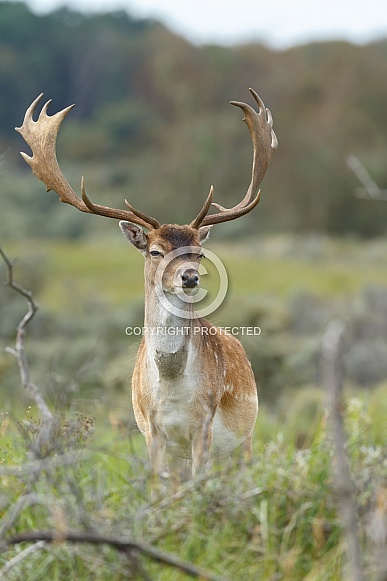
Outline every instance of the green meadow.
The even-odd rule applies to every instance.
[[[387,102],[387,40],[382,38],[360,44],[342,40],[310,42],[297,46],[271,48],[264,39],[233,45],[193,44],[154,18],[140,18],[126,10],[86,12],[67,7],[37,12],[28,4],[0,0],[0,244],[14,261],[14,279],[32,292],[40,308],[28,328],[25,343],[31,376],[55,418],[49,440],[41,442],[42,418],[23,388],[15,359],[6,348],[15,345],[16,328],[26,311],[25,299],[0,284],[0,578],[9,581],[182,581],[189,576],[164,560],[178,559],[211,572],[198,578],[234,581],[338,581],[355,578],[348,568],[347,544],[333,474],[333,435],[322,379],[322,339],[331,321],[341,321],[345,327],[342,354],[344,395],[340,407],[346,431],[345,449],[351,476],[363,576],[368,581],[386,581],[387,527],[387,249],[385,204],[377,202],[377,188],[386,189]],[[31,152],[14,128],[21,126],[25,110],[43,90],[51,116],[74,103],[58,134],[58,163],[71,186],[79,193],[82,174],[91,201],[119,209],[125,198],[135,207],[165,223],[189,223],[201,208],[211,183],[215,185],[214,201],[230,209],[244,196],[251,171],[252,145],[240,111],[229,105],[230,98],[254,104],[248,89],[252,85],[272,114],[279,147],[264,178],[261,205],[242,219],[215,227],[207,247],[220,258],[228,274],[228,290],[222,305],[207,317],[217,326],[261,328],[260,335],[239,335],[257,380],[260,410],[255,429],[253,462],[240,455],[212,460],[198,477],[182,483],[173,472],[158,483],[160,498],[151,502],[151,475],[144,438],[137,429],[131,407],[130,382],[140,338],[126,335],[125,328],[144,325],[143,257],[125,242],[113,221],[93,218],[62,203],[33,176],[18,151]],[[148,550],[118,550],[108,543],[64,542],[72,532],[145,543]],[[201,278],[208,305],[219,291],[220,277],[209,259],[203,259]],[[368,173],[373,201],[355,195]],[[361,181],[345,161],[354,155],[363,171]],[[36,537],[34,542],[19,541],[24,532]],[[0,282],[6,279],[6,269],[0,260]],[[52,533],[53,543],[39,537],[38,533]]]
[[[367,528],[387,477],[386,442],[387,388],[382,364],[387,332],[381,324],[387,304],[387,244],[382,238],[369,242],[318,237],[279,236],[252,238],[236,243],[215,240],[207,245],[224,262],[229,278],[229,291],[223,306],[208,318],[220,325],[257,325],[263,330],[259,337],[241,337],[257,378],[261,409],[255,429],[253,463],[249,464],[238,454],[228,460],[214,460],[202,475],[184,484],[170,478],[160,500],[150,502],[151,479],[145,444],[136,427],[130,405],[130,378],[138,343],[124,334],[125,325],[142,325],[143,293],[143,257],[118,238],[72,242],[51,240],[9,245],[7,252],[16,259],[15,276],[22,284],[32,287],[40,308],[28,332],[27,347],[33,376],[56,415],[54,444],[42,460],[33,460],[31,454],[39,429],[39,414],[23,392],[13,358],[2,349],[0,360],[1,391],[4,405],[0,419],[0,528],[8,538],[24,531],[54,530],[59,537],[69,530],[96,531],[103,535],[140,540],[228,580],[341,581],[347,565],[345,547],[332,480],[332,444],[325,395],[319,384],[320,341],[329,320],[340,318],[347,324],[347,339],[344,418],[348,437],[347,448],[354,485],[364,569],[368,579],[377,579],[376,549]],[[52,545],[41,542],[23,558],[27,545],[18,545],[0,553],[0,571],[6,571],[6,579],[36,581],[149,579],[180,581],[188,576],[143,554],[139,557],[145,572],[135,568],[132,561],[111,547],[57,542]],[[3,332],[2,347],[13,343],[14,329],[25,306],[6,288],[1,290]],[[218,276],[208,261],[202,262],[208,273],[201,278],[210,296],[217,291]]]
[[[243,242],[208,242],[207,247],[221,259],[228,273],[231,298],[237,300],[247,295],[262,296],[269,295],[282,301],[295,293],[304,292],[328,299],[354,296],[369,285],[387,285],[387,244],[381,239],[367,243],[362,240],[346,240],[323,238],[315,240],[306,237],[274,237],[251,238]],[[78,297],[81,302],[89,296],[100,297],[114,305],[122,306],[143,297],[143,257],[117,236],[113,239],[74,241],[58,241],[54,239],[33,240],[26,245],[9,244],[10,253],[19,258],[15,267],[20,268],[31,259],[42,260],[44,265],[44,281],[38,300],[53,311],[62,312],[68,303],[75,307],[73,297]],[[215,271],[208,262],[203,261],[211,276],[202,280],[210,291],[214,292],[218,282]],[[317,241],[315,250],[307,247]]]

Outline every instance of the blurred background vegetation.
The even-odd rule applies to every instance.
[[[374,236],[386,232],[385,216],[379,205],[355,199],[352,194],[356,180],[344,162],[349,153],[357,154],[379,185],[387,184],[386,148],[387,144],[386,87],[387,39],[360,47],[344,42],[315,43],[276,52],[258,44],[230,47],[192,45],[157,22],[132,19],[127,13],[81,14],[64,8],[40,17],[22,3],[0,2],[0,138],[2,190],[1,211],[1,236],[20,238],[17,225],[29,236],[74,237],[91,232],[112,231],[108,221],[90,220],[60,206],[54,194],[47,196],[38,182],[31,179],[30,171],[17,152],[26,147],[13,127],[21,125],[25,109],[40,92],[53,99],[52,113],[70,104],[77,104],[60,132],[59,157],[75,187],[83,173],[92,198],[121,204],[124,196],[164,221],[186,223],[194,215],[213,182],[217,198],[226,205],[238,200],[248,184],[251,165],[251,145],[239,111],[229,105],[230,99],[249,100],[248,86],[254,87],[272,111],[280,146],[263,186],[263,199],[259,211],[221,229],[219,236],[290,231]],[[28,199],[29,212],[20,212]]]
[[[356,154],[382,189],[387,186],[387,39],[361,46],[339,41],[313,43],[279,51],[257,43],[229,47],[191,44],[154,20],[136,20],[125,12],[86,14],[64,9],[37,16],[24,2],[0,2],[0,243],[15,260],[14,279],[33,291],[40,308],[29,328],[26,345],[33,379],[58,417],[57,449],[76,452],[75,462],[50,468],[31,478],[28,469],[39,416],[21,387],[16,362],[4,348],[14,343],[15,329],[27,307],[11,289],[0,287],[0,534],[49,528],[60,532],[72,527],[140,538],[234,579],[341,580],[344,549],[331,481],[332,439],[327,426],[321,382],[321,338],[329,321],[339,318],[346,324],[345,367],[347,447],[353,478],[368,580],[374,568],[369,516],[381,507],[386,520],[387,362],[387,205],[359,199],[352,194],[358,182],[345,163],[348,154]],[[240,111],[227,104],[232,99],[250,102],[249,87],[255,88],[273,114],[279,147],[263,184],[260,207],[242,219],[214,228],[209,247],[223,260],[229,275],[229,292],[221,308],[208,318],[222,326],[260,326],[262,335],[240,337],[257,377],[261,410],[256,427],[253,465],[243,467],[229,462],[165,503],[149,506],[149,470],[146,450],[131,413],[130,379],[140,339],[125,336],[125,327],[143,326],[143,258],[124,241],[114,220],[87,216],[63,204],[36,179],[18,153],[29,149],[13,127],[21,125],[25,110],[41,91],[51,100],[50,113],[76,103],[59,132],[58,155],[62,169],[77,192],[82,174],[92,201],[121,208],[125,197],[135,206],[165,222],[187,223],[196,215],[213,183],[217,202],[230,207],[243,197],[250,179],[252,153],[251,142]],[[0,567],[14,556],[18,561],[9,579],[33,581],[94,578],[101,581],[127,578],[126,566],[113,551],[93,551],[56,544],[21,561],[17,548],[0,556]],[[181,580],[183,576],[153,566],[154,579]],[[203,282],[210,293],[218,292],[212,272]],[[38,505],[22,505],[29,492],[38,493]],[[0,282],[6,279],[5,266],[0,263]]]
[[[239,111],[228,104],[230,99],[249,100],[248,86],[255,88],[271,110],[280,145],[263,184],[260,208],[242,219],[214,229],[211,246],[225,262],[231,280],[227,301],[210,320],[221,325],[257,325],[262,327],[262,336],[242,339],[258,380],[261,402],[280,418],[305,417],[305,433],[323,399],[318,389],[320,337],[329,319],[340,316],[348,323],[347,377],[349,389],[365,394],[386,389],[387,305],[387,206],[359,199],[352,194],[358,182],[345,163],[348,154],[357,154],[381,188],[387,184],[386,150],[387,146],[387,39],[361,46],[343,42],[318,42],[279,51],[255,43],[230,47],[211,45],[195,46],[154,20],[136,20],[123,11],[87,15],[65,8],[38,16],[23,2],[0,2],[0,240],[10,254],[17,258],[16,272],[24,285],[32,289],[42,309],[31,327],[29,347],[36,380],[57,401],[78,401],[92,396],[104,406],[116,407],[126,419],[130,405],[128,382],[138,346],[125,335],[125,327],[143,324],[142,258],[125,244],[114,221],[84,215],[64,205],[35,178],[18,153],[29,149],[13,128],[21,125],[25,109],[41,91],[52,101],[51,114],[73,103],[77,104],[62,126],[58,143],[58,155],[62,169],[77,192],[82,174],[92,201],[122,208],[124,198],[164,222],[188,223],[197,212],[213,182],[217,201],[227,206],[240,200],[248,186],[251,167],[251,143]],[[11,341],[24,305],[7,289],[0,289],[0,395],[8,409],[24,399],[13,360],[3,349]],[[293,436],[302,442],[304,429],[298,421]]]

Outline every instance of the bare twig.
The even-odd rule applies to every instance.
[[[4,534],[13,524],[23,510],[27,507],[32,506],[36,504],[47,504],[47,499],[46,495],[38,494],[34,493],[31,493],[20,496],[17,500],[4,514],[0,520],[0,540]]]
[[[376,578],[377,581],[387,581],[387,487],[380,485],[377,490],[375,507],[369,517],[367,528],[367,532],[368,536],[372,541],[374,549],[373,554],[375,564]]]
[[[342,406],[342,391],[344,374],[343,363],[343,348],[344,326],[340,321],[331,321],[323,337],[322,346],[322,377],[323,385],[328,395],[334,448],[334,482],[339,502],[339,510],[342,519],[347,545],[347,551],[350,571],[349,578],[353,581],[364,581],[364,577],[362,572],[361,557],[358,535],[357,513],[354,498],[354,490],[345,451],[346,438],[341,410]]]
[[[3,579],[4,577],[11,569],[33,553],[41,549],[46,545],[45,541],[40,541],[32,545],[31,545],[24,549],[8,561],[6,563],[0,570],[0,579]]]
[[[57,468],[74,465],[80,458],[80,455],[78,451],[65,452],[65,453],[32,460],[24,463],[22,465],[0,466],[0,475],[22,477],[26,475],[31,476],[31,475],[36,476],[45,471],[52,471]],[[92,452],[88,451],[82,453],[83,459],[89,458],[92,454]]]
[[[106,536],[91,532],[69,532],[59,534],[54,531],[28,531],[0,541],[0,549],[4,550],[12,546],[25,542],[57,542],[86,543],[96,545],[104,544],[112,547],[121,552],[127,553],[128,551],[137,553],[141,553],[154,560],[179,570],[192,577],[196,577],[203,581],[227,581],[225,578],[219,577],[209,572],[184,561],[172,555],[157,549],[143,542],[115,537]]]
[[[353,172],[361,183],[363,187],[359,187],[355,188],[354,193],[356,197],[361,198],[378,201],[387,201],[387,190],[381,189],[378,185],[372,178],[364,166],[355,155],[350,155],[346,161],[348,166]]]
[[[5,284],[22,296],[27,299],[28,309],[26,313],[18,325],[16,337],[15,348],[7,348],[7,352],[15,356],[18,365],[21,381],[23,386],[29,395],[35,402],[41,414],[41,427],[38,439],[38,455],[40,455],[43,445],[48,443],[54,426],[54,418],[39,389],[32,381],[24,344],[26,329],[38,309],[33,297],[32,292],[26,289],[14,281],[13,264],[1,246],[0,247],[0,254],[6,264],[8,276],[7,280]]]

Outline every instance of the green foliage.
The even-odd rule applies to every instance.
[[[369,243],[313,237],[255,237],[238,244],[209,244],[225,264],[229,277],[229,289],[224,303],[210,318],[215,325],[234,327],[261,327],[260,336],[239,336],[250,360],[258,383],[260,400],[280,413],[288,407],[290,399],[319,382],[319,365],[321,337],[330,319],[339,317],[347,324],[348,346],[346,357],[346,371],[349,384],[354,388],[372,388],[384,381],[387,373],[385,353],[387,348],[387,287],[386,241],[379,239]],[[33,372],[38,384],[44,386],[54,403],[59,392],[66,401],[66,390],[82,399],[93,393],[114,398],[126,393],[139,339],[125,335],[125,327],[143,327],[143,257],[129,246],[117,230],[117,240],[91,240],[84,242],[31,241],[27,246],[23,243],[10,247],[10,252],[17,257],[15,272],[25,286],[33,290],[41,308],[31,326],[29,343]],[[16,366],[4,349],[13,340],[15,326],[25,308],[9,289],[3,288],[0,293],[0,395],[13,407],[20,397]],[[203,264],[209,271],[202,283],[212,297],[218,290],[217,281],[205,259]]]
[[[207,470],[205,475],[183,485],[170,481],[170,491],[158,501],[149,504],[150,477],[142,438],[130,434],[125,426],[118,422],[109,427],[104,422],[79,414],[58,415],[54,442],[58,445],[40,464],[36,460],[27,471],[23,467],[30,462],[28,450],[36,435],[37,423],[29,409],[17,426],[8,416],[2,416],[0,441],[1,453],[0,473],[2,517],[0,527],[8,523],[19,498],[17,516],[6,528],[6,538],[26,530],[56,530],[58,537],[66,530],[96,530],[101,534],[140,539],[235,581],[258,578],[269,581],[275,575],[284,580],[305,579],[342,580],[344,546],[331,483],[331,443],[325,417],[309,422],[310,441],[307,448],[300,450],[294,447],[276,424],[278,437],[264,445],[256,438],[254,463],[250,466],[236,458],[219,466],[215,461]],[[59,542],[40,548],[16,564],[7,574],[8,579],[30,581],[47,578],[58,581],[69,575],[80,580],[92,577],[98,581],[120,579],[128,569],[128,562],[108,547],[63,544]],[[387,474],[382,449],[375,441],[372,432],[373,419],[366,404],[353,397],[348,402],[346,425],[349,434],[348,449],[355,487],[355,496],[359,513],[363,554],[371,556],[373,548],[366,532],[370,509]],[[142,561],[152,578],[171,581],[185,579],[184,575],[142,557]],[[21,551],[16,547],[0,554],[0,567]],[[374,572],[372,559],[367,559],[366,567],[367,579],[372,579]],[[299,408],[301,424],[306,418]]]
[[[221,236],[273,231],[314,231],[372,236],[386,232],[384,213],[379,204],[353,198],[353,189],[358,183],[344,163],[349,153],[357,154],[382,188],[386,185],[385,155],[387,128],[384,111],[386,99],[386,40],[359,47],[343,42],[315,43],[278,52],[257,44],[233,47],[191,45],[155,21],[135,20],[125,11],[89,15],[63,8],[44,15],[35,15],[23,2],[0,2],[0,150],[3,154],[1,169],[3,184],[0,206],[0,228],[5,236],[14,238],[21,227],[31,236],[76,237],[91,230],[100,233],[99,221],[70,210],[66,215],[53,194],[46,194],[17,155],[22,143],[12,128],[20,126],[25,109],[42,90],[52,100],[51,113],[74,102],[76,106],[64,123],[58,146],[60,159],[78,170],[66,167],[66,174],[78,184],[83,173],[93,198],[109,205],[121,205],[125,197],[162,221],[187,223],[198,210],[210,184],[214,183],[216,200],[227,206],[242,198],[250,174],[251,144],[237,111],[228,106],[229,99],[248,100],[247,87],[254,86],[272,110],[280,146],[265,181],[260,208],[242,220],[219,229]]]
[[[170,489],[159,502],[150,503],[150,474],[143,437],[138,434],[130,408],[128,383],[138,344],[125,335],[125,327],[143,325],[142,257],[123,242],[91,239],[85,243],[30,240],[30,244],[20,243],[9,251],[22,256],[15,267],[16,278],[33,290],[42,307],[29,329],[27,343],[33,377],[56,413],[55,433],[43,459],[33,461],[31,453],[39,428],[35,410],[28,407],[12,357],[2,349],[13,340],[15,322],[23,311],[8,288],[1,290],[0,396],[0,528],[4,526],[6,537],[28,530],[55,530],[59,538],[66,530],[95,530],[102,534],[139,539],[233,580],[262,579],[341,581],[345,547],[331,483],[332,444],[324,408],[324,394],[317,388],[320,339],[327,322],[338,315],[347,323],[346,375],[348,379],[346,413],[347,447],[355,488],[366,579],[374,579],[373,543],[368,535],[370,518],[387,479],[385,451],[385,346],[387,342],[386,243],[382,238],[368,243],[319,237],[284,236],[251,238],[240,244],[218,243],[216,250],[225,263],[230,275],[230,298],[211,319],[219,325],[262,326],[261,337],[241,337],[258,379],[261,407],[254,438],[254,463],[248,466],[238,457],[210,465],[204,477],[182,485],[170,478]],[[29,581],[74,579],[119,580],[128,575],[129,562],[109,547],[57,543],[38,547],[7,572],[9,581]],[[151,578],[168,581],[185,579],[183,575],[143,557],[142,561]],[[23,544],[0,553],[0,569],[25,548]]]

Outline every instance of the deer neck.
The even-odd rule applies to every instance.
[[[158,296],[153,284],[146,284],[145,309],[145,341],[148,355],[151,361],[155,362],[160,375],[168,379],[172,379],[183,374],[186,368],[189,355],[192,337],[192,329],[197,323],[197,318],[192,304],[181,300],[177,294],[166,293],[167,302],[163,305]],[[174,312],[177,308],[181,313]]]

